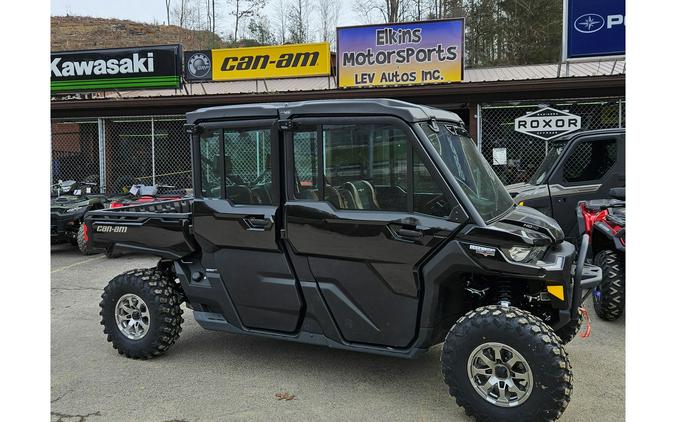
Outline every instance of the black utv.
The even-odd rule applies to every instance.
[[[578,255],[554,220],[529,207],[517,207],[468,134],[460,118],[454,113],[392,100],[335,100],[214,107],[188,113],[187,119],[193,154],[195,200],[174,201],[88,213],[86,221],[97,247],[144,252],[161,257],[156,267],[129,271],[114,278],[105,288],[100,305],[103,329],[114,348],[127,357],[145,359],[161,355],[179,338],[182,301],[203,328],[327,346],[342,349],[410,359],[442,342],[442,375],[457,403],[481,421],[540,421],[557,419],[568,405],[572,389],[571,366],[559,333],[570,340],[577,325],[581,288],[594,280],[582,278],[583,252]]]
[[[527,183],[519,183],[506,186],[516,203],[534,208],[555,219],[563,229],[566,239],[576,243],[578,235],[576,212],[577,204],[581,201],[608,198],[610,189],[625,186],[625,129],[618,128],[576,132],[549,143],[548,152],[542,163]]]

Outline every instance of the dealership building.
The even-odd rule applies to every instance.
[[[457,69],[444,70],[444,63],[393,65],[395,69],[412,68],[420,77],[413,81],[384,83],[377,72],[400,75],[386,69],[393,64],[370,63],[372,69],[359,75],[348,74],[339,48],[349,44],[349,34],[342,36],[338,28],[338,53],[329,53],[327,44],[263,47],[258,50],[230,49],[183,53],[180,46],[173,46],[173,62],[150,47],[122,51],[110,50],[52,54],[52,182],[69,179],[99,181],[102,191],[114,193],[131,181],[191,187],[190,149],[184,129],[185,113],[203,107],[248,103],[367,98],[391,98],[453,111],[462,118],[482,153],[505,184],[528,180],[545,156],[553,137],[535,136],[516,129],[515,119],[546,108],[575,117],[580,129],[625,127],[625,60],[621,57],[521,66],[463,69],[462,41],[449,43],[460,49],[445,58]],[[68,81],[67,61],[92,69],[114,60],[117,71],[128,61],[130,71],[153,69],[164,74],[138,77],[101,77],[109,67],[87,81]],[[127,55],[129,59],[109,59],[118,53]],[[54,61],[59,64],[59,78],[55,78]],[[313,49],[319,52],[315,58],[306,55]],[[353,81],[366,81],[363,86],[355,87]],[[321,68],[316,71],[308,70],[313,64]],[[283,70],[278,63],[289,64]]]

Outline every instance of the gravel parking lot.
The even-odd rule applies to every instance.
[[[66,422],[129,421],[210,421],[214,420],[293,421],[304,420],[471,421],[448,395],[441,378],[439,363],[440,346],[436,346],[418,360],[404,360],[293,343],[203,330],[194,321],[190,311],[186,310],[181,338],[164,357],[147,361],[136,361],[122,357],[106,341],[99,323],[98,306],[102,289],[112,277],[128,269],[153,266],[157,258],[136,256],[125,256],[111,261],[103,255],[83,256],[69,245],[52,246],[51,277],[51,371],[52,421]],[[623,318],[613,323],[602,322],[590,309],[594,332],[589,339],[576,338],[568,347],[574,372],[574,389],[572,401],[563,417],[566,421],[615,421],[624,419],[625,377],[625,335]],[[276,393],[288,393],[296,396],[291,400],[277,400]]]

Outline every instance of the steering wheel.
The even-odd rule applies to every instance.
[[[445,211],[445,208],[448,203],[447,199],[443,193],[440,193],[424,204],[424,209],[431,211],[435,211],[436,210],[441,211]]]

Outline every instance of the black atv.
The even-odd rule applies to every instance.
[[[139,251],[161,257],[156,267],[129,271],[112,279],[103,291],[100,314],[107,339],[120,354],[137,359],[153,358],[166,352],[179,337],[183,320],[181,303],[185,302],[199,324],[207,329],[322,345],[341,349],[409,359],[442,342],[441,367],[443,379],[460,406],[481,421],[548,421],[558,419],[568,404],[573,386],[569,358],[559,335],[577,324],[582,289],[599,283],[600,276],[586,276],[585,253],[589,241],[586,235],[578,253],[554,220],[529,207],[517,207],[493,170],[477,150],[461,120],[455,113],[393,100],[332,100],[214,107],[187,114],[193,161],[194,199],[151,203],[87,213],[86,221],[95,246],[115,250]]]
[[[86,212],[92,210],[99,210],[105,207],[106,200],[104,196],[97,193],[98,183],[94,182],[77,182],[73,180],[66,180],[52,186],[51,210],[51,243],[56,244],[68,242],[77,247],[85,256],[96,252],[88,240],[88,234],[86,228],[82,223]]]
[[[618,319],[625,310],[625,234],[625,188],[614,188],[610,190],[611,199],[581,201],[578,206],[577,213],[580,234],[586,234],[591,238],[588,259],[592,261],[602,269],[602,282],[593,290],[593,303],[596,314],[603,320],[612,321]]]

